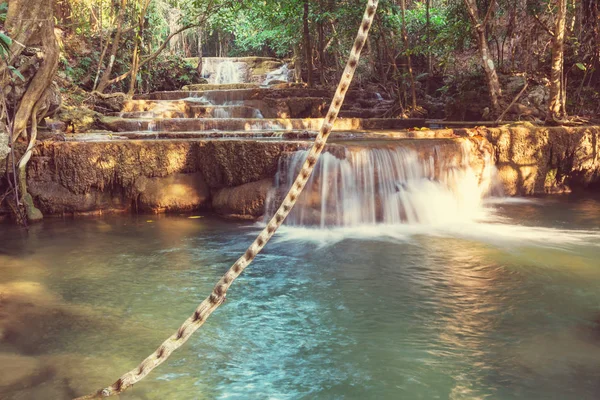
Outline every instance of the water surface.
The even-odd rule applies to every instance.
[[[594,399],[600,392],[600,200],[554,197],[532,200],[488,200],[486,220],[442,225],[405,224],[326,229],[284,228],[228,292],[228,300],[178,353],[122,398],[127,399],[368,399]],[[121,216],[96,219],[46,220],[26,234],[10,226],[0,226],[0,291],[21,294],[28,300],[0,300],[0,326],[5,336],[0,345],[0,386],[3,374],[23,372],[23,376],[0,389],[2,399],[66,399],[106,386],[153,351],[189,315],[259,230],[259,225],[227,221],[209,216],[194,220],[184,216]]]

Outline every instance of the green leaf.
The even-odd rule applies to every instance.
[[[587,70],[585,69],[587,69],[585,65],[581,63],[577,63],[575,64],[580,70],[585,71]]]
[[[25,77],[23,76],[19,70],[12,66],[9,66],[9,71],[10,69],[11,73],[18,77],[20,80],[25,81]]]
[[[4,58],[8,58],[7,57],[10,52],[10,47],[12,44],[12,39],[4,33],[0,32],[0,57]]]

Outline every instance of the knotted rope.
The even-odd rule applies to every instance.
[[[110,386],[99,390],[92,394],[77,398],[76,400],[90,399],[107,397],[121,393],[144,378],[155,368],[164,362],[173,352],[184,344],[196,330],[200,328],[211,314],[223,303],[228,289],[234,281],[254,259],[281,225],[292,209],[311,175],[320,155],[324,148],[350,85],[359,61],[362,49],[366,42],[370,28],[377,10],[378,0],[368,0],[365,12],[346,66],[318,135],[295,181],[276,213],[255,240],[246,251],[232,266],[216,285],[209,297],[200,304],[195,311],[181,326],[178,331],[161,344],[159,348],[133,370],[126,373]]]

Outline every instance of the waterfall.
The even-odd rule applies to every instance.
[[[226,60],[222,62],[218,65],[215,83],[218,84],[243,83],[244,81],[242,74],[238,66],[234,62]]]
[[[296,206],[286,221],[288,225],[321,227],[371,225],[380,223],[387,224],[442,224],[476,219],[482,214],[482,201],[495,185],[495,168],[488,156],[479,172],[470,166],[470,143],[465,143],[458,152],[446,152],[440,147],[433,147],[424,154],[410,147],[380,148],[345,148],[339,156],[325,151]],[[282,197],[287,191],[304,162],[307,151],[298,151],[280,160],[274,188],[267,199],[266,217],[272,216]]]

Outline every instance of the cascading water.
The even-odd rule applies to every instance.
[[[290,71],[288,65],[284,64],[279,68],[273,71],[267,73],[264,80],[262,84],[263,86],[267,86],[273,82],[289,82],[289,77]]]
[[[345,148],[340,157],[328,152],[323,154],[298,203],[285,223],[297,226],[346,227],[363,225],[386,224],[444,224],[478,219],[483,214],[482,201],[495,185],[495,168],[489,160],[485,160],[483,169],[477,173],[470,165],[470,145],[467,141],[462,147],[462,152],[447,153],[436,147],[424,155],[412,148],[400,146],[393,148]],[[275,188],[268,197],[266,217],[273,214],[282,194],[287,191],[306,158],[307,151],[298,151],[280,161]]]
[[[241,70],[235,62],[229,61],[224,61],[219,64],[216,75],[215,82],[217,84],[243,83],[244,81]]]

